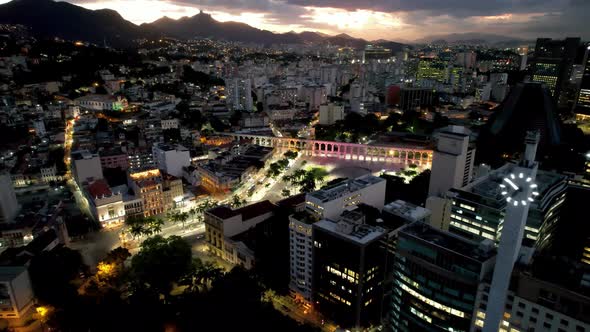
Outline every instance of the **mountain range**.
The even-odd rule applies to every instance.
[[[51,0],[14,0],[0,6],[0,23],[11,24],[18,24],[29,26],[34,34],[43,37],[57,37],[69,40],[81,40],[99,44],[105,43],[117,47],[126,47],[131,46],[134,39],[145,38],[168,37],[183,39],[188,39],[197,37],[249,43],[267,44],[284,44],[327,43],[340,46],[349,46],[357,48],[361,48],[370,43],[364,39],[356,38],[343,34],[331,36],[316,32],[301,32],[275,33],[270,31],[258,29],[243,23],[235,22],[218,22],[208,14],[202,12],[191,17],[184,17],[176,20],[167,17],[163,17],[153,22],[142,24],[138,26],[126,20],[116,11],[107,9],[91,10],[65,2],[58,2]],[[405,44],[381,40],[377,43],[387,46],[394,52],[401,50]]]
[[[417,43],[437,43],[460,44],[488,44],[497,45],[512,44],[521,45],[528,42],[522,39],[501,35],[486,33],[466,32],[468,33],[458,33],[434,35],[416,40]]]

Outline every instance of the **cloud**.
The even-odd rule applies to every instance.
[[[335,34],[345,32],[357,37],[376,39],[382,38],[394,40],[398,38],[407,40],[416,39],[436,34],[475,32],[483,33],[502,34],[523,38],[534,38],[541,36],[560,38],[567,36],[579,36],[590,39],[590,30],[586,28],[590,9],[589,0],[395,0],[66,0],[92,9],[111,8],[120,12],[122,16],[136,23],[150,22],[164,15],[174,18],[193,15],[202,10],[212,13],[214,18],[224,21],[232,20],[246,23],[259,28],[278,32],[312,30]]]

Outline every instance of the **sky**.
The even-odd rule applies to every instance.
[[[217,21],[239,21],[258,28],[276,32],[301,31],[316,31],[331,34],[344,33],[369,40],[384,39],[400,41],[412,41],[435,35],[470,32],[495,34],[519,38],[532,39],[542,36],[556,38],[572,36],[590,39],[590,28],[586,25],[590,18],[590,0],[119,0],[66,0],[72,3],[91,9],[109,8],[118,11],[124,18],[137,24],[153,21],[163,16],[174,18],[196,15],[200,9],[211,14]]]

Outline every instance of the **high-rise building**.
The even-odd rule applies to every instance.
[[[428,88],[414,87],[402,87],[400,91],[399,104],[399,108],[404,111],[413,110],[418,107],[429,106],[434,105],[434,94],[433,90]]]
[[[472,178],[475,155],[475,148],[470,141],[470,131],[464,127],[458,126],[450,126],[441,131],[438,135],[437,147],[434,151],[429,188],[429,196],[440,196],[446,193],[449,189],[462,187],[470,183]]]
[[[456,64],[470,69],[475,67],[476,63],[477,54],[473,51],[467,51],[465,52],[461,52],[456,54],[455,57],[455,62]]]
[[[588,312],[590,308],[590,299],[582,293],[577,292],[555,283],[533,276],[529,271],[514,271],[511,277],[511,283],[504,309],[501,330],[514,331],[590,331],[590,316]],[[490,297],[489,290],[489,284],[482,284],[477,297],[476,318],[470,331],[475,332],[482,331],[486,317],[486,309],[489,304]]]
[[[19,207],[12,182],[10,176],[7,174],[0,174],[0,223],[5,223],[12,222],[14,218],[17,214],[19,210]]]
[[[528,132],[525,141],[525,150],[522,160],[510,170],[510,174],[505,174],[498,185],[502,199],[505,204],[505,218],[498,246],[498,255],[494,269],[484,323],[484,332],[496,332],[503,324],[507,295],[514,266],[521,253],[522,242],[531,204],[539,193],[539,189],[535,180],[537,176],[538,163],[536,163],[535,158],[540,136],[540,132]]]
[[[382,286],[385,275],[385,251],[379,241],[386,236],[386,232],[383,228],[364,224],[364,214],[358,211],[345,211],[339,221],[325,219],[313,224],[313,272],[312,295],[315,306],[321,312],[343,328],[351,328],[368,327],[372,324],[379,322],[383,295]]]
[[[443,82],[447,81],[449,76],[448,69],[448,62],[435,59],[421,58],[418,64],[418,68],[416,78],[417,81],[426,80],[431,80],[439,82]]]
[[[345,210],[353,210],[358,204],[363,203],[374,207],[380,210],[384,207],[386,180],[372,175],[366,175],[361,177],[344,181],[323,189],[307,194],[306,199],[306,210],[319,219],[325,218],[328,219],[336,219]]]
[[[326,87],[322,85],[315,85],[309,84],[311,85],[305,85],[301,90],[301,98],[304,102],[308,103],[310,110],[317,110],[322,104],[326,103],[327,99],[327,95],[328,93]]]
[[[251,79],[246,79],[235,78],[231,79],[227,79],[225,82],[226,96],[226,103],[229,109],[234,110],[240,110],[251,111],[253,108],[252,90],[251,85]]]
[[[290,262],[290,279],[289,288],[295,298],[310,303],[312,300],[312,275],[313,261],[312,257],[313,245],[312,234],[313,230],[312,225],[319,220],[305,211],[301,211],[289,216]]]
[[[538,38],[536,43],[534,55],[534,63],[532,66],[532,73],[531,77],[533,82],[541,82],[547,85],[555,101],[559,105],[563,105],[565,101],[563,99],[562,93],[566,88],[570,78],[578,49],[580,46],[580,38],[567,38],[564,40],[553,40],[549,38]]]
[[[585,63],[579,90],[577,98],[576,108],[575,112],[576,112],[578,118],[590,119],[590,57],[587,55]],[[590,45],[586,47],[590,51]]]
[[[474,240],[489,239],[495,241],[499,239],[505,219],[506,209],[506,203],[502,195],[502,189],[498,186],[502,183],[503,179],[516,171],[518,165],[508,164],[493,171],[488,175],[480,178],[465,187],[450,189],[447,196],[452,200],[449,231]],[[565,192],[567,184],[565,176],[552,172],[538,170],[537,175],[538,194],[530,205],[530,210],[525,229],[525,238],[540,247],[546,246],[543,236],[551,233],[552,226],[558,222],[560,217],[560,211],[565,200]]]
[[[496,254],[492,241],[473,242],[447,232],[440,231],[424,223],[416,222],[399,231],[395,253],[393,289],[388,324],[393,331],[468,331],[471,325],[479,286],[492,270]]]
[[[321,105],[319,109],[319,125],[332,125],[337,121],[344,120],[344,106],[337,104],[331,103],[329,104]]]

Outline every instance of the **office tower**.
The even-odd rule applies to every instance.
[[[429,106],[434,105],[434,94],[433,90],[428,88],[414,87],[402,87],[400,91],[399,104],[399,108],[404,111],[413,110],[419,107]]]
[[[538,186],[535,182],[538,165],[535,161],[536,152],[540,137],[539,132],[529,132],[525,140],[526,147],[523,160],[506,176],[498,186],[505,201],[506,209],[505,218],[498,248],[498,254],[494,269],[484,323],[484,332],[497,332],[503,320],[508,289],[514,265],[520,252],[530,205],[539,194]]]
[[[335,219],[345,210],[353,210],[358,204],[363,203],[374,207],[380,210],[384,207],[386,180],[384,179],[370,175],[366,175],[361,177],[344,181],[323,189],[310,193],[306,194],[306,210],[319,219],[325,218],[330,219]]]
[[[416,78],[418,82],[422,80],[431,80],[439,82],[445,82],[448,78],[448,62],[435,59],[421,58],[418,64],[418,68]]]
[[[444,195],[450,188],[459,188],[464,186],[471,182],[472,177],[475,152],[475,147],[470,142],[470,132],[467,128],[459,126],[450,126],[439,132],[438,136],[437,146],[433,154],[433,158],[428,196],[439,196]]]
[[[102,166],[100,158],[98,154],[91,153],[87,150],[81,150],[79,151],[72,152],[71,157],[72,172],[76,182],[80,185],[85,182],[89,182],[101,179],[103,179]]]
[[[339,221],[325,219],[313,224],[313,269],[312,297],[317,309],[343,328],[354,328],[367,327],[379,321],[383,296],[382,285],[384,274],[385,252],[379,241],[387,234],[383,228],[368,225],[364,223],[364,215],[357,211],[345,211]]]
[[[578,48],[580,45],[580,38],[567,38],[564,40],[553,40],[549,38],[538,38],[536,43],[534,55],[535,60],[532,66],[532,81],[546,84],[554,100],[559,106],[563,106],[565,103],[562,93],[567,87]]]
[[[251,79],[246,79],[234,78],[232,79],[228,79],[225,81],[226,87],[226,102],[229,109],[234,110],[238,110],[253,111],[253,103],[251,85]]]
[[[344,106],[339,104],[329,103],[330,104],[321,105],[319,109],[319,125],[332,125],[337,121],[344,120]]]
[[[19,210],[19,207],[10,175],[6,174],[0,174],[0,223],[5,223],[12,222],[14,218],[17,214]]]
[[[472,242],[456,235],[438,230],[424,223],[417,222],[407,226],[399,231],[395,253],[393,289],[388,324],[393,331],[468,331],[472,322],[478,288],[486,276],[491,273],[496,255],[495,249],[491,241]]]
[[[450,189],[447,195],[451,201],[449,231],[474,240],[488,239],[496,241],[500,238],[502,228],[505,223],[506,205],[499,186],[506,177],[517,172],[518,166],[514,164],[507,164],[479,178],[467,186],[460,188]],[[559,222],[560,211],[564,202],[567,183],[565,176],[553,172],[538,170],[537,175],[538,194],[530,205],[530,210],[525,229],[525,238],[527,242],[534,243],[538,247],[545,247],[544,235],[550,234],[552,226]]]

